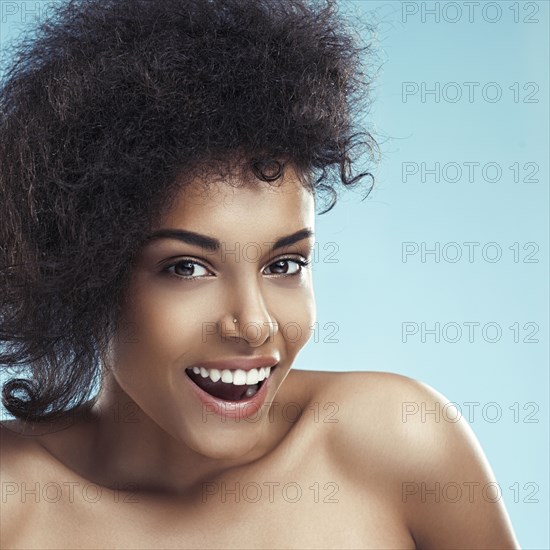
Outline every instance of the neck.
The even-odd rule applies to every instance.
[[[257,443],[249,451],[239,456],[227,458],[213,458],[196,451],[184,442],[176,439],[164,430],[139,407],[111,376],[105,380],[101,391],[90,412],[93,419],[94,430],[93,445],[89,462],[93,479],[105,486],[118,486],[131,485],[139,490],[172,493],[194,493],[202,483],[222,477],[228,471],[249,465],[267,456],[283,438],[289,426],[279,421],[264,424]]]

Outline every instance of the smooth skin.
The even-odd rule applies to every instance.
[[[188,230],[220,240],[220,249],[213,251],[172,238],[152,239],[141,251],[134,266],[118,334],[104,358],[109,370],[97,401],[81,407],[70,419],[38,426],[5,421],[0,429],[2,498],[0,546],[4,549],[233,548],[519,549],[503,502],[486,489],[496,480],[466,420],[451,422],[414,412],[416,406],[443,407],[449,400],[429,387],[404,376],[379,372],[327,372],[290,369],[298,354],[310,338],[316,315],[311,269],[295,262],[311,259],[314,237],[305,238],[282,249],[270,250],[273,241],[304,229],[314,230],[314,200],[288,166],[281,186],[274,188],[262,181],[236,188],[213,180],[206,194],[198,181],[183,189],[156,229]],[[279,360],[261,416],[252,422],[204,415],[203,407],[192,391],[183,369],[199,361],[235,356],[275,354]],[[456,500],[455,485],[462,489],[462,497]]]

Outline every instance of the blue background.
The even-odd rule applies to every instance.
[[[364,203],[355,192],[345,192],[332,212],[317,217],[317,253],[313,267],[318,311],[318,330],[296,360],[295,368],[319,370],[375,370],[397,372],[425,382],[454,402],[468,419],[495,473],[520,543],[524,549],[550,549],[548,529],[549,445],[548,247],[549,55],[549,2],[479,2],[470,13],[465,2],[340,1],[341,9],[365,21],[378,24],[375,46],[380,57],[372,66],[378,73],[373,90],[373,105],[367,121],[381,146],[382,158],[375,168],[376,188]],[[13,2],[1,1],[0,45],[45,13],[50,2]],[[428,171],[440,163],[439,183],[432,173],[421,174],[422,163]],[[422,83],[432,91],[439,82],[439,94],[420,95]],[[420,92],[402,97],[403,82]],[[432,332],[422,333],[422,322],[429,331],[439,323],[439,343]],[[422,246],[432,250],[439,245],[441,255],[421,254]],[[471,182],[466,163],[479,163]],[[465,82],[478,83],[471,101]],[[418,253],[403,256],[403,242],[407,245]],[[466,323],[477,323],[471,342]],[[471,262],[466,242],[476,242]],[[493,100],[497,85],[503,94],[498,101]],[[409,329],[418,333],[403,335],[404,322]],[[501,338],[495,341],[495,327],[501,327]],[[420,172],[402,175],[405,167]],[[456,165],[462,169],[462,177],[457,177]],[[515,162],[519,181],[514,181]],[[502,256],[493,261],[499,248]],[[463,96],[455,101],[457,89]],[[458,250],[463,256],[454,262]]]

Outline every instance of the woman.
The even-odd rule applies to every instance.
[[[370,173],[353,173],[357,161],[377,149],[374,139],[357,121],[368,99],[370,47],[360,47],[334,6],[297,0],[91,0],[64,2],[33,37],[21,42],[1,88],[1,310],[2,365],[22,369],[3,386],[3,405],[16,419],[2,423],[2,548],[519,548],[502,501],[494,493],[494,475],[465,421],[443,422],[421,412],[448,403],[439,393],[417,381],[391,373],[298,371],[291,366],[313,331],[315,308],[311,271],[315,209],[327,192],[335,203],[337,185],[358,186]]]

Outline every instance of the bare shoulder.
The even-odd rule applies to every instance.
[[[52,457],[46,450],[42,443],[44,436],[37,433],[27,425],[18,420],[0,421],[0,475],[3,482],[18,483],[23,483],[40,479],[49,474],[54,463]]]
[[[81,431],[78,424],[73,425],[70,419],[37,423],[27,423],[17,420],[0,422],[0,476],[2,492],[1,510],[2,526],[0,533],[0,548],[19,547],[21,537],[28,531],[29,518],[33,517],[37,526],[42,521],[48,522],[51,510],[51,491],[62,486],[75,487],[69,483],[83,481],[61,461],[56,457],[51,448],[60,449],[67,447],[79,449],[75,435]],[[57,502],[56,509],[67,506],[69,491],[62,491],[63,498]]]
[[[285,400],[302,403],[304,409],[315,415],[316,422],[309,425],[322,428],[316,431],[323,439],[335,461],[351,471],[364,472],[364,458],[369,455],[370,471],[374,470],[377,463],[389,473],[397,471],[400,461],[404,461],[402,450],[407,444],[405,437],[415,440],[409,426],[405,427],[403,421],[403,403],[419,403],[430,391],[428,387],[410,378],[401,375],[385,372],[362,371],[346,372],[298,370],[289,374],[289,385],[293,389],[285,395]]]
[[[395,373],[367,371],[352,372],[328,372],[317,378],[317,383],[310,383],[314,389],[315,398],[321,402],[334,402],[338,408],[339,425],[334,435],[338,445],[345,444],[347,458],[361,460],[367,452],[371,459],[378,457],[394,471],[397,466],[401,472],[410,470],[412,465],[418,473],[424,474],[431,470],[434,464],[445,458],[457,457],[463,458],[467,453],[479,457],[483,452],[468,423],[461,417],[448,398],[426,383]],[[418,472],[419,467],[426,471]]]
[[[396,428],[402,424],[402,404],[408,401],[416,403],[423,397],[431,398],[437,393],[432,388],[409,377],[389,372],[361,371],[338,372],[334,371],[297,370],[294,377],[296,390],[306,394],[306,400],[327,403],[334,403],[338,408],[338,415],[344,425],[351,430],[358,428],[362,430],[373,429],[382,421],[394,423]]]
[[[311,399],[323,407],[334,406],[337,410],[335,427],[331,436],[335,452],[341,451],[346,460],[353,462],[357,460],[359,466],[368,452],[369,460],[377,459],[393,473],[401,460],[404,466],[410,463],[410,454],[405,458],[401,452],[405,447],[409,454],[418,443],[418,451],[424,453],[424,445],[419,438],[425,437],[426,442],[431,441],[433,434],[429,434],[426,426],[419,422],[420,415],[413,414],[417,411],[424,410],[436,402],[445,403],[446,399],[431,387],[411,378],[394,373],[373,371],[329,372],[310,371],[304,378],[304,383],[311,388]]]
[[[9,547],[13,536],[22,528],[30,510],[28,504],[32,505],[33,499],[28,496],[27,503],[21,492],[28,487],[30,491],[34,488],[38,475],[41,470],[41,449],[35,439],[23,436],[24,428],[18,420],[0,422],[0,474],[2,497],[1,505],[2,527],[0,537],[0,547]]]
[[[319,384],[315,386],[316,397],[321,403],[330,400],[338,405],[338,421],[331,433],[331,447],[343,470],[353,475],[357,486],[371,489],[383,485],[387,496],[403,516],[419,548],[519,548],[493,472],[477,439],[468,423],[445,396],[427,384],[402,375],[384,372],[335,372],[318,379]]]
[[[10,478],[20,477],[32,465],[43,450],[39,443],[39,438],[31,436],[28,432],[27,428],[20,420],[9,420],[0,422],[0,473],[3,481]]]

